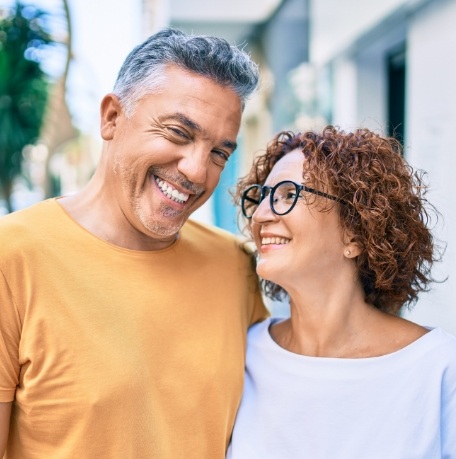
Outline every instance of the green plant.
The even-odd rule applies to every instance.
[[[38,138],[42,124],[48,96],[48,85],[47,76],[40,66],[44,51],[52,42],[51,36],[46,29],[46,13],[42,10],[16,2],[14,6],[5,16],[0,18],[0,178],[1,192],[6,203],[8,210],[12,212],[11,197],[13,181],[21,173],[22,151],[25,146],[34,143]]]

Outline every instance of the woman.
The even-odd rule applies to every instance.
[[[402,157],[399,143],[364,129],[349,134],[330,126],[320,133],[310,132],[303,134],[280,133],[269,145],[265,154],[257,158],[248,176],[240,181],[237,195],[258,251],[257,268],[266,294],[271,298],[289,295],[291,316],[286,320],[273,318],[252,327],[249,333],[245,389],[227,457],[231,459],[411,459],[456,458],[456,338],[439,328],[426,328],[398,317],[402,308],[415,302],[419,292],[429,290],[431,264],[439,258],[428,225],[432,208],[426,201],[422,176],[412,170]]]

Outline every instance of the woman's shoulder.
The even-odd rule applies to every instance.
[[[447,331],[440,327],[423,326],[403,319],[400,320],[403,322],[398,322],[399,327],[395,332],[397,339],[395,345],[398,349],[392,352],[393,355],[415,361],[419,361],[423,369],[426,367],[431,368],[441,367],[443,371],[450,369],[456,381],[456,337]]]
[[[456,368],[456,336],[450,333],[441,327],[437,327],[433,328],[429,327],[430,342],[434,345],[436,349],[440,349],[444,350],[444,355],[448,357],[449,360],[453,362]]]
[[[270,333],[270,327],[275,324],[286,319],[274,317],[267,317],[266,319],[256,323],[251,326],[248,331],[247,337],[247,341],[248,349],[251,350],[254,348],[260,348],[266,352],[270,351],[271,346],[273,347],[272,339]]]
[[[434,336],[439,334],[438,332],[429,337],[425,337],[432,331],[432,327],[426,327],[398,316],[395,316],[377,311],[378,315],[371,325],[368,331],[370,352],[371,357],[393,354],[411,348],[422,348],[421,341],[429,345],[435,340]]]
[[[266,319],[256,323],[249,327],[248,332],[248,339],[250,340],[257,339],[263,335],[268,331],[271,324],[275,319],[271,317],[267,317]]]
[[[271,335],[271,327],[279,323],[288,320],[285,318],[269,317],[264,320],[255,324],[249,328],[247,338],[247,353],[250,358],[255,355],[255,359],[261,359],[260,356],[267,357],[267,360],[272,359],[272,360],[276,359],[287,360],[287,353],[277,345]]]

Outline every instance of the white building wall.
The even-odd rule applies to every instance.
[[[161,29],[169,26],[171,18],[171,9],[170,0],[142,0],[142,39],[144,40],[151,35],[157,32]]]
[[[363,35],[361,39],[357,36],[353,37],[353,42],[347,43],[347,47],[332,63],[334,72],[333,76],[334,86],[333,122],[345,128],[365,127],[381,133],[387,132],[387,67],[386,56],[403,45],[406,38],[406,28],[404,23],[399,21],[392,22],[376,28],[376,33]]]
[[[369,128],[377,132],[384,132],[386,116],[385,111],[386,84],[385,79],[384,59],[377,53],[373,54],[368,52],[362,56],[337,58],[333,63],[333,99],[332,124],[348,130],[364,127]]]
[[[358,114],[358,118],[362,127],[366,127],[377,132],[385,133],[386,115],[386,107],[384,102],[387,94],[386,83],[386,77],[385,60],[382,52],[368,52],[362,54],[358,59],[358,102],[357,106]]]
[[[455,178],[456,164],[456,145],[455,138],[456,116],[456,62],[455,58],[456,40],[456,1],[452,0],[433,1],[414,18],[410,25],[408,36],[407,85],[407,130],[406,135],[408,147],[406,154],[409,161],[415,166],[428,171],[428,180],[431,186],[429,200],[437,206],[443,217],[444,226],[440,223],[436,232],[437,236],[447,242],[447,249],[442,262],[435,270],[435,274],[442,278],[448,275],[448,280],[441,284],[437,284],[431,292],[422,296],[417,306],[406,316],[417,322],[434,326],[440,325],[456,335],[456,182]]]
[[[352,129],[358,125],[358,115],[357,110],[358,94],[357,90],[358,86],[356,63],[351,59],[343,57],[335,60],[333,64],[333,73],[332,77],[333,83],[332,124],[347,129]]]
[[[360,36],[368,31],[385,17],[401,7],[420,2],[421,0],[315,0],[310,2],[311,27],[310,46],[310,58],[313,63],[321,65],[331,60],[342,52]]]

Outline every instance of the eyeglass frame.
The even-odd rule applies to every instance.
[[[265,198],[267,190],[269,190],[270,203],[269,203],[271,211],[276,215],[281,216],[285,215],[291,212],[297,203],[301,192],[304,191],[335,201],[342,204],[347,204],[347,201],[341,198],[314,189],[303,184],[299,184],[291,180],[284,180],[271,187],[271,186],[256,184],[252,185],[242,192],[241,199],[241,209],[242,213],[246,219],[250,220],[253,216],[254,211],[251,216],[247,216],[245,209],[244,202],[247,201],[257,204],[257,208]],[[290,183],[294,185],[296,189],[296,194],[293,203],[287,211],[283,213],[280,213],[275,210],[273,204],[273,196],[277,188],[278,188],[285,183]],[[261,189],[260,197],[258,202],[247,196],[248,192],[255,187]]]

